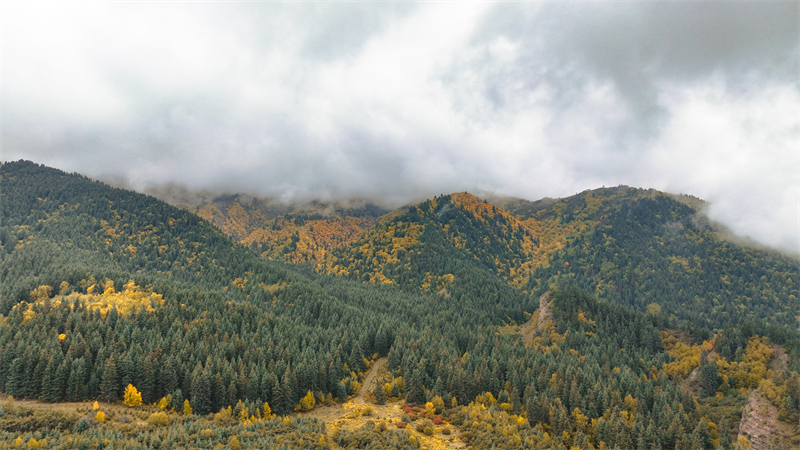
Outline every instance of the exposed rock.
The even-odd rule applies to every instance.
[[[521,326],[520,331],[523,341],[527,345],[531,345],[536,334],[538,334],[544,330],[546,330],[552,322],[552,299],[553,293],[549,291],[540,297],[539,304],[539,308],[534,314],[529,321]]]
[[[785,429],[788,425],[778,421],[778,409],[768,401],[762,394],[761,389],[757,389],[752,392],[744,409],[739,427],[739,437],[744,437],[748,439],[753,450],[761,450],[785,448],[791,431]]]
[[[552,312],[551,310],[553,293],[550,290],[540,297],[539,302],[539,313],[538,320],[536,326],[537,331],[540,332],[547,328],[552,320]]]

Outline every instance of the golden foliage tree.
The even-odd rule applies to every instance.
[[[140,392],[130,383],[126,388],[124,394],[124,404],[129,407],[133,407],[138,406],[142,404],[142,397]]]
[[[267,419],[271,418],[272,412],[268,402],[265,402],[263,408],[263,415],[265,419]]]
[[[312,409],[316,405],[316,401],[312,392],[308,391],[306,395],[300,401],[296,409],[302,411],[307,411]]]

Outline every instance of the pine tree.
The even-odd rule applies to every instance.
[[[702,358],[701,361],[705,361],[705,363],[701,364],[700,373],[700,392],[702,397],[712,396],[716,393],[718,386],[718,373],[716,364],[713,362],[709,362]]]
[[[20,396],[23,389],[24,380],[24,369],[25,363],[24,359],[19,357],[12,360],[6,379],[5,387],[5,391],[8,395],[15,396]]]
[[[85,388],[86,387],[85,380],[86,376],[85,371],[85,359],[82,357],[72,361],[67,386],[66,396],[67,400],[75,402],[78,401],[83,400],[86,395]]]
[[[60,351],[53,360],[53,364],[48,364],[48,369],[57,363],[55,362],[60,360],[53,372],[47,371],[49,373],[54,373],[45,386],[43,382],[43,399],[48,402],[60,402],[64,397],[64,393],[71,365],[70,361],[61,359]]]
[[[383,405],[386,403],[386,399],[385,395],[383,391],[383,387],[381,383],[377,382],[373,390],[374,400],[375,398],[375,403],[379,405]]]
[[[404,378],[405,384],[406,401],[409,403],[420,403],[424,400],[422,387],[420,382],[421,376],[420,368],[416,368],[410,372],[410,376]]]
[[[113,356],[106,359],[103,370],[100,386],[100,399],[107,402],[112,402],[118,399],[120,382],[117,370],[116,360]]]

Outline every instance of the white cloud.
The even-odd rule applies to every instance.
[[[728,225],[736,232],[772,246],[795,249],[799,238],[797,230],[800,207],[800,153],[798,136],[800,132],[798,92],[794,86],[782,84],[755,87],[745,95],[732,94],[723,81],[716,77],[715,81],[691,87],[674,88],[662,99],[672,114],[651,154],[650,168],[661,180],[663,188],[672,192],[688,193],[711,201],[709,216]]]
[[[135,188],[172,181],[193,188],[271,194],[288,198],[372,196],[398,203],[448,192],[478,189],[529,198],[563,196],[603,185],[628,184],[693,194],[713,202],[711,214],[735,230],[771,245],[797,248],[798,163],[797,8],[792,5],[633,3],[574,4],[406,3],[187,3],[5,2],[2,7],[3,107],[3,160],[24,158],[97,177],[123,178]]]

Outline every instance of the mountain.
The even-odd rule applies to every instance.
[[[620,187],[588,191],[565,199],[540,201],[508,200],[502,202],[510,212],[465,193],[438,197],[395,213],[353,242],[333,249],[318,271],[374,283],[392,283],[443,294],[458,289],[462,283],[496,285],[499,281],[538,296],[562,282],[574,283],[603,300],[643,311],[654,310],[679,320],[706,338],[715,329],[751,327],[785,345],[798,337],[797,330],[800,268],[796,260],[775,252],[742,246],[725,239],[700,212],[702,201],[649,190]],[[741,339],[730,351],[744,343]]]
[[[214,198],[211,202],[193,206],[184,203],[175,205],[195,213],[244,245],[248,246],[267,259],[292,263],[315,262],[324,260],[327,252],[336,247],[353,241],[365,231],[377,224],[378,218],[389,211],[372,203],[361,201],[351,201],[344,203],[333,203],[314,201],[298,204],[286,204],[273,199],[250,198],[238,195],[228,195]]]
[[[375,224],[311,260],[320,273],[267,259],[196,215],[150,197],[21,160],[1,165],[0,212],[0,391],[15,398],[59,403],[60,409],[8,400],[0,401],[0,446],[143,448],[176,447],[417,448],[450,439],[443,429],[456,430],[451,442],[476,448],[729,447],[762,420],[758,408],[772,408],[780,425],[800,418],[796,347],[778,301],[762,301],[752,313],[734,316],[715,331],[713,314],[695,324],[666,296],[639,286],[637,292],[649,293],[661,309],[630,302],[623,290],[597,290],[592,265],[604,254],[587,247],[597,235],[613,237],[620,271],[691,251],[707,251],[716,261],[699,267],[728,268],[733,256],[745,258],[732,281],[749,280],[741,294],[773,286],[771,295],[782,296],[780,273],[792,260],[722,242],[682,203],[665,194],[636,190],[582,193],[579,197],[532,205],[518,200],[514,215],[465,193],[447,195],[386,214],[376,209],[363,213]],[[328,217],[321,212],[280,212],[272,221],[303,228],[309,221],[353,217],[357,211],[325,207]],[[391,417],[370,416],[363,399],[374,396],[394,404]],[[341,411],[350,420],[366,415],[357,428],[327,426],[331,411]],[[83,402],[66,415],[64,402],[97,399],[110,414],[103,420]],[[708,284],[705,291],[712,293],[711,269],[691,272],[678,280]],[[127,385],[141,393],[144,406],[122,406]],[[776,435],[769,445],[790,447],[798,443],[796,434]],[[367,369],[384,363],[388,371],[375,373],[376,384],[365,386]],[[661,241],[670,252],[661,254],[648,247]],[[317,413],[314,404],[343,405]],[[581,276],[578,260],[588,265]]]

